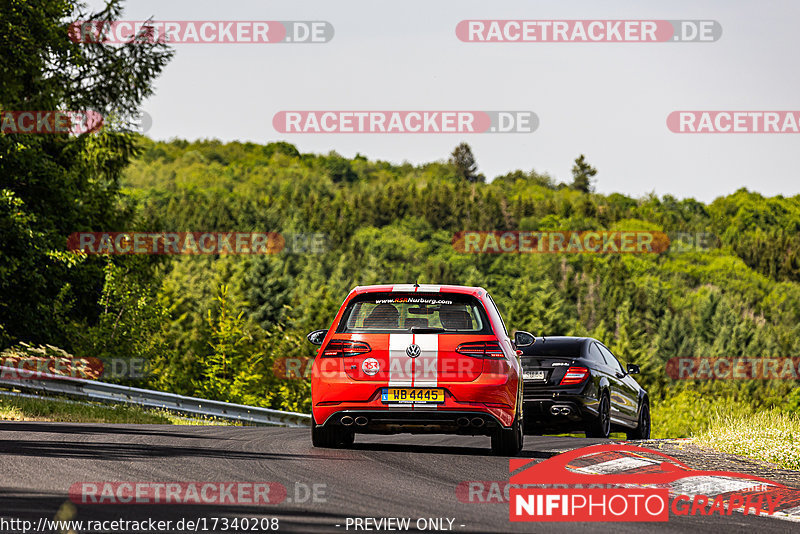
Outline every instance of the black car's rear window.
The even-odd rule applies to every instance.
[[[486,313],[481,303],[475,298],[469,295],[450,293],[369,293],[357,296],[348,305],[336,331],[340,333],[409,333],[413,332],[490,334],[491,330]]]
[[[565,341],[554,339],[538,338],[532,346],[528,347],[524,354],[528,355],[554,357],[575,358],[581,357],[581,351],[584,340],[573,340]]]

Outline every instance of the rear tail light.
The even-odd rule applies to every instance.
[[[583,382],[589,377],[590,373],[588,368],[584,367],[569,367],[566,373],[562,379],[559,385],[575,385],[579,384]]]
[[[345,357],[358,355],[367,353],[371,351],[371,347],[367,343],[358,341],[340,340],[334,339],[329,342],[322,352],[322,357]]]
[[[456,352],[463,355],[478,358],[490,358],[501,359],[505,357],[499,343],[495,341],[491,341],[487,342],[476,342],[462,343],[456,348]]]

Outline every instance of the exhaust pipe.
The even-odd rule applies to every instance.
[[[368,419],[364,416],[359,416],[355,418],[355,423],[359,426],[363,426],[367,425],[368,421]]]
[[[481,427],[484,425],[484,421],[482,418],[478,417],[474,417],[471,421],[472,426],[477,427]]]
[[[465,427],[469,425],[470,423],[469,419],[466,417],[461,417],[456,420],[457,424],[461,427]]]
[[[567,406],[561,406],[555,405],[550,408],[550,413],[553,415],[569,415],[571,412],[571,407]]]
[[[342,417],[340,421],[342,425],[346,426],[350,426],[354,423],[354,419],[350,416],[346,416],[348,415]]]

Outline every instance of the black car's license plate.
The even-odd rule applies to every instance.
[[[531,380],[544,381],[546,377],[545,370],[525,371],[524,369],[523,374],[523,380]]]

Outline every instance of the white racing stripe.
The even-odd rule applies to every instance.
[[[415,288],[413,284],[400,284],[398,285],[394,285],[392,288],[392,292],[414,292]]]
[[[417,292],[440,292],[442,286],[438,285],[429,285],[425,284],[427,285],[421,285],[417,288]]]
[[[389,334],[389,387],[412,387],[414,377],[412,372],[413,366],[411,360],[406,353],[406,348],[413,343],[413,334]],[[393,403],[388,405],[389,410],[410,409],[412,405],[411,403],[401,403],[395,404]]]
[[[442,286],[438,285],[423,284],[418,286],[413,284],[400,284],[392,286],[392,292],[440,292]]]
[[[414,366],[414,381],[413,385],[416,387],[436,387],[438,384],[438,342],[439,338],[438,334],[418,334],[414,336],[414,342],[421,348],[421,355],[415,359]],[[436,410],[438,405],[429,403],[414,403],[415,409]]]

